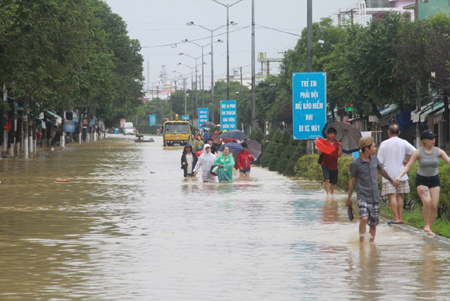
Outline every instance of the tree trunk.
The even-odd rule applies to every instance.
[[[17,127],[15,141],[16,151],[18,156],[20,155],[21,145],[22,140],[23,122],[23,118],[19,116],[18,115],[17,122]]]
[[[444,91],[444,99],[443,97],[444,103],[444,140],[445,150],[448,150],[449,134],[449,109],[448,92],[450,91]]]
[[[28,101],[26,97],[24,101],[23,111],[23,115],[22,120],[23,120],[24,138],[24,146],[23,144],[24,152],[24,158],[27,159],[29,158],[29,137],[28,118]]]
[[[12,99],[7,102],[10,108],[8,112],[8,118],[7,122],[11,122],[11,127],[9,132],[8,133],[8,146],[7,144],[8,153],[10,157],[14,157],[15,141],[15,126],[14,117],[15,113],[14,102]]]
[[[65,117],[64,104],[61,109],[61,117],[62,121],[61,126],[60,145],[60,147],[65,148],[65,134],[64,130],[65,122]]]

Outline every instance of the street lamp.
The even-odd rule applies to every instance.
[[[180,62],[176,64],[180,66],[181,65],[182,65],[187,67],[191,69],[191,90],[193,90],[194,89],[193,84],[193,68],[195,68],[198,66],[192,67],[191,67],[185,64],[183,64]],[[192,108],[193,106],[194,108],[193,103],[193,94],[191,93]]]
[[[202,51],[202,105],[204,108],[204,64],[205,66],[204,57],[204,47],[210,45],[212,46],[214,42],[213,41],[210,43],[204,45],[200,45],[187,39],[183,39],[182,42],[185,43],[190,43],[195,45],[199,47],[201,47]],[[211,50],[211,65],[213,65],[213,53]],[[218,43],[223,43],[223,40],[219,39],[215,42]],[[213,85],[212,88],[213,90]]]
[[[214,122],[214,86],[215,84],[214,77],[213,48],[213,33],[219,29],[220,29],[228,25],[223,25],[219,27],[214,29],[210,29],[198,24],[196,24],[192,21],[185,23],[189,26],[197,26],[206,30],[210,32],[211,36],[211,63],[211,102],[212,120],[213,124]]]
[[[230,7],[244,0],[241,0],[237,1],[232,4],[224,4],[216,0],[211,0],[227,8],[227,24],[226,22],[227,30],[227,100],[230,100],[229,93],[229,25],[237,25],[237,23],[232,21],[231,23],[229,20],[229,7]]]
[[[202,57],[198,57],[196,58],[194,57],[184,53],[180,53],[177,55],[183,56],[183,55],[191,58],[195,60],[195,72],[196,84],[195,88],[196,92],[196,112],[198,112],[198,94],[197,83],[198,79],[197,72],[197,60]],[[202,65],[205,64],[204,62]]]

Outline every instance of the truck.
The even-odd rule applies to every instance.
[[[123,134],[125,135],[129,134],[133,135],[135,134],[134,127],[132,122],[125,122],[123,125]]]
[[[189,121],[180,121],[177,113],[175,116],[175,120],[173,121],[168,120],[164,122],[163,129],[163,145],[165,146],[182,145],[186,145],[188,142],[191,134],[191,130],[190,126]]]

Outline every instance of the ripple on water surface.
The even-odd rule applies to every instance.
[[[0,300],[28,299],[159,300],[284,300],[305,299],[318,300],[339,299],[446,299],[450,292],[449,247],[417,234],[380,224],[375,244],[359,244],[358,221],[350,222],[346,219],[345,194],[326,199],[320,184],[285,177],[257,166],[252,169],[250,182],[236,178],[233,184],[203,184],[198,179],[184,179],[180,167],[181,147],[168,148],[162,146],[161,138],[156,136],[155,143],[137,143],[116,137],[52,152],[42,151],[30,160],[18,159],[0,160],[1,199],[0,224]],[[56,183],[56,178],[69,178],[69,183]]]

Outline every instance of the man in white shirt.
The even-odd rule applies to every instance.
[[[380,161],[391,178],[395,179],[399,175],[407,161],[405,163],[405,155],[412,155],[415,150],[415,147],[405,140],[398,137],[400,134],[400,130],[398,124],[393,124],[389,126],[388,133],[389,139],[382,142],[379,148],[377,156]],[[394,217],[392,221],[388,222],[388,224],[403,224],[402,220],[403,204],[404,204],[402,196],[403,193],[409,193],[410,191],[407,173],[401,179],[397,189],[389,182],[383,178],[382,181],[382,196],[388,195],[391,209]]]

